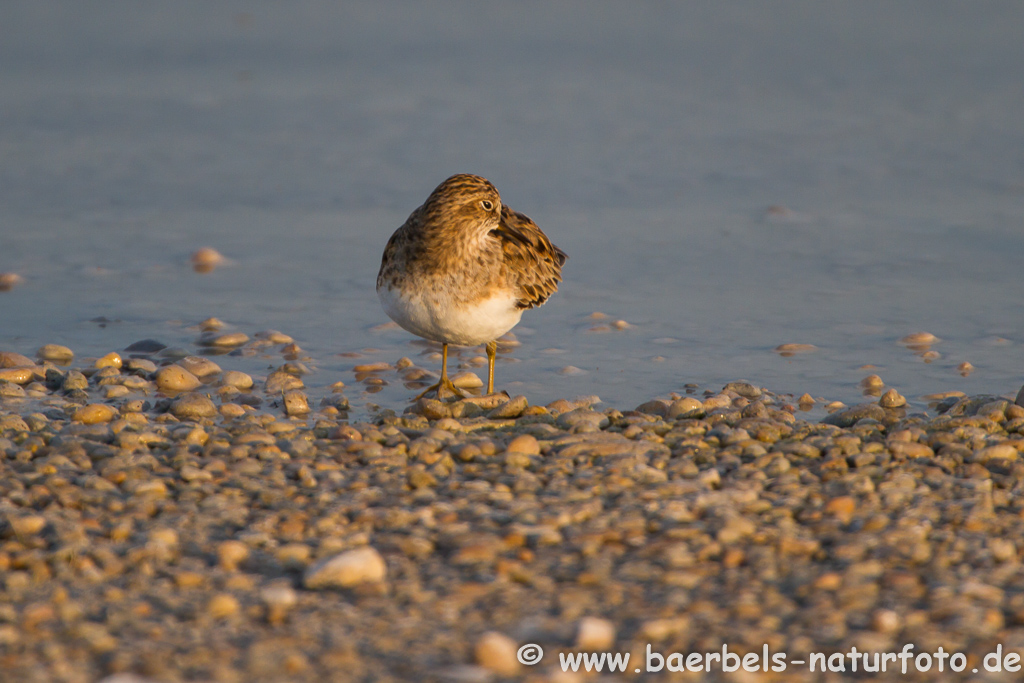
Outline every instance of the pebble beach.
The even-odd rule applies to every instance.
[[[934,650],[964,653],[965,673],[872,674],[878,680],[1011,680],[981,669],[989,651],[1024,651],[1024,501],[1024,389],[1020,395],[936,395],[924,410],[891,390],[860,404],[808,411],[809,396],[780,395],[743,381],[712,390],[691,388],[635,406],[606,406],[593,396],[532,405],[526,396],[473,397],[449,403],[428,399],[351,420],[349,400],[385,378],[423,380],[432,372],[405,358],[375,367],[358,367],[322,392],[307,389],[308,360],[288,335],[225,333],[209,320],[190,355],[170,353],[156,340],[139,340],[98,358],[78,359],[71,348],[50,344],[27,356],[9,349],[0,355],[0,663],[6,680],[123,683],[195,681],[563,681],[640,679],[633,670],[600,678],[561,670],[557,653],[626,652],[642,668],[649,647],[658,652],[786,653],[791,661],[815,652]],[[643,680],[849,680],[794,665],[781,672],[643,673]],[[221,369],[215,353],[252,351],[249,372]],[[516,655],[524,643],[542,646],[544,659],[528,667]]]

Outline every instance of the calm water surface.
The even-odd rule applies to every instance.
[[[382,393],[367,394],[351,373],[353,364],[408,357],[434,371],[438,362],[406,332],[387,328],[373,288],[381,251],[390,234],[442,179],[455,172],[478,172],[494,181],[509,205],[530,215],[570,257],[559,293],[514,330],[521,344],[502,356],[497,384],[536,403],[593,393],[622,410],[693,384],[713,389],[740,377],[778,391],[857,402],[861,378],[874,372],[915,402],[936,390],[1014,394],[1024,381],[1024,53],[1021,3],[853,3],[827,6],[807,1],[770,4],[547,3],[480,7],[473,3],[301,4],[248,3],[157,7],[125,3],[5,3],[0,22],[0,271],[18,272],[26,282],[0,297],[0,347],[29,354],[46,341],[67,344],[81,356],[96,356],[146,337],[196,352],[197,322],[213,315],[246,334],[276,328],[296,338],[316,372],[305,379],[314,394],[340,379],[361,413],[369,402],[401,410],[411,393],[394,377]],[[939,336],[938,358],[928,364],[896,340],[923,329]],[[191,271],[188,255],[203,245],[219,249],[231,262],[207,275]],[[264,357],[218,357],[219,364],[259,375],[282,360],[272,353]],[[784,359],[772,350],[781,343],[814,344],[818,352]],[[630,323],[622,332],[591,329],[616,319]],[[956,369],[965,360],[976,368],[966,379]]]

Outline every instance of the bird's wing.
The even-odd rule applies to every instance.
[[[550,241],[537,225],[525,215],[503,206],[499,227],[491,231],[501,242],[505,263],[510,273],[510,278],[518,290],[517,308],[526,309],[540,306],[556,291],[561,278],[561,268],[568,256]]]
[[[412,212],[404,224],[395,231],[390,238],[383,253],[377,280],[377,288],[379,289],[390,281],[392,285],[397,285],[405,275],[402,264],[410,258],[409,250],[414,249],[415,241],[412,236],[417,230],[422,220],[423,207],[421,206]],[[400,254],[405,258],[399,258]]]

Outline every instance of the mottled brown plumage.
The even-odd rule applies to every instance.
[[[447,344],[475,345],[487,342],[489,363],[488,393],[493,391],[494,341],[518,323],[523,310],[542,305],[557,289],[566,257],[529,218],[504,206],[493,184],[479,176],[460,174],[446,179],[391,237],[385,249],[377,281],[377,292],[388,315],[410,332],[445,345],[440,388],[451,388],[446,373]]]
[[[500,226],[491,232],[501,240],[505,264],[518,289],[517,307],[524,309],[540,306],[556,291],[561,279],[561,268],[568,256],[552,243],[534,222],[523,214],[502,206]]]

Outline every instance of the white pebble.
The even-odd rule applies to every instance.
[[[456,387],[461,388],[469,389],[482,387],[484,383],[474,372],[465,372],[459,373],[451,377],[451,381]]]
[[[576,648],[589,652],[606,651],[613,647],[616,637],[616,630],[614,624],[606,619],[594,617],[585,617],[580,619],[576,642]]]
[[[307,569],[304,576],[304,586],[309,589],[340,587],[345,588],[368,582],[379,582],[384,580],[386,573],[386,564],[377,550],[369,546],[346,551],[338,555],[319,561]]]

